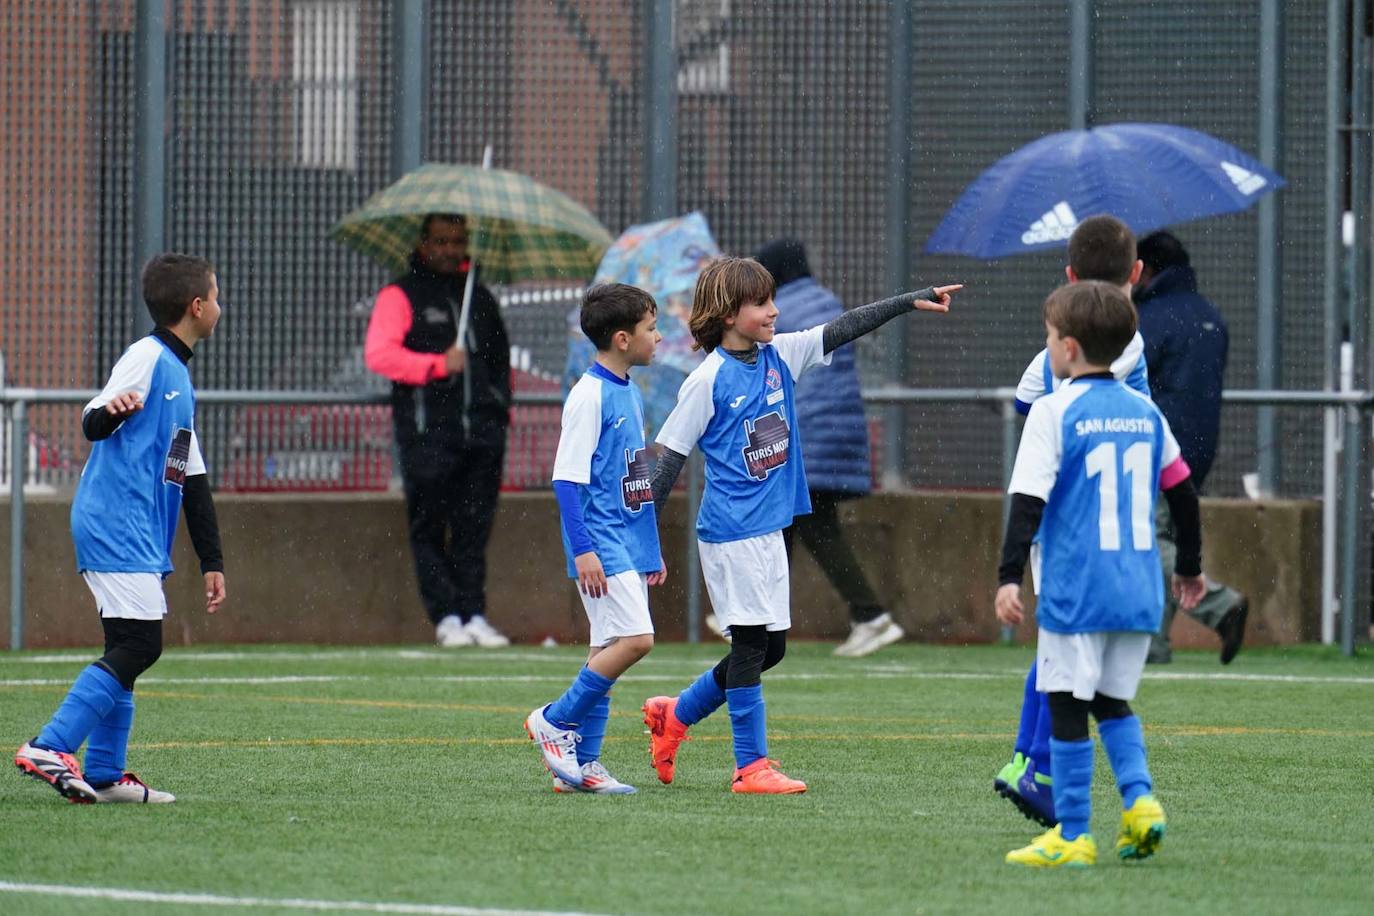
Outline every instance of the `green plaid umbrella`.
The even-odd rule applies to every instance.
[[[522,174],[499,169],[431,163],[414,170],[367,200],[362,207],[342,219],[334,228],[333,236],[399,272],[404,272],[417,245],[424,216],[431,213],[463,214],[470,218],[474,231],[470,252],[488,282],[509,283],[524,280],[592,277],[603,254],[614,240],[591,213],[570,198]]]

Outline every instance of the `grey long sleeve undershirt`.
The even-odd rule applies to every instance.
[[[827,354],[841,346],[869,333],[891,320],[912,310],[915,300],[937,301],[933,286],[919,290],[880,300],[848,311],[825,325],[823,331],[823,352]],[[657,514],[661,515],[671,491],[688,457],[664,446],[651,476],[651,490]],[[746,364],[752,364],[757,358],[757,346],[747,351],[726,351]]]

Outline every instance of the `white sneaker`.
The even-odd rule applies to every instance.
[[[833,651],[833,655],[841,657],[860,657],[868,655],[903,638],[905,631],[894,621],[889,613],[884,613],[873,620],[853,624],[850,636]]]
[[[707,614],[703,621],[708,630],[728,643],[731,643],[731,638],[722,628],[716,615],[712,614]]]
[[[474,615],[467,623],[464,628],[474,645],[484,648],[492,648],[505,647],[510,645],[509,639],[489,624],[483,615]]]
[[[21,773],[48,783],[59,793],[73,802],[86,804],[97,802],[96,791],[85,781],[79,763],[73,755],[36,747],[26,742],[17,750],[14,762]]]
[[[134,774],[126,772],[121,779],[108,787],[95,789],[95,794],[99,803],[150,803],[159,804],[176,802],[175,796],[170,793],[153,789],[148,786]]]
[[[468,647],[475,644],[472,636],[465,627],[460,617],[456,615],[447,615],[436,626],[436,642],[439,647],[447,648]]]
[[[583,781],[582,770],[576,759],[576,744],[578,737],[575,731],[556,728],[544,716],[545,707],[541,706],[532,711],[525,721],[525,729],[530,739],[538,744],[546,766],[554,776],[575,787],[581,786]]]
[[[573,786],[555,775],[552,788],[558,793],[582,792],[586,793],[615,795],[622,794],[635,794],[637,789],[614,778],[599,761],[589,761],[581,766],[583,781],[581,786]]]

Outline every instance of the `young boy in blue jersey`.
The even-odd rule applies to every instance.
[[[1053,804],[1049,746],[1051,727],[1046,695],[1036,690],[1036,666],[1033,659],[1023,689],[1023,702],[1011,761],[1002,767],[994,780],[994,791],[1010,801],[1029,818],[1049,828],[1057,822]],[[1129,297],[1133,284],[1139,280],[1143,265],[1137,258],[1135,236],[1123,222],[1109,215],[1098,215],[1082,220],[1069,239],[1065,275],[1069,284],[1085,280],[1104,281],[1120,288]],[[1037,399],[1060,388],[1066,381],[1053,376],[1047,350],[1042,349],[1028,364],[1017,387],[1015,407],[1025,415]],[[1142,337],[1137,330],[1120,356],[1111,362],[1113,377],[1147,396],[1151,395]]]
[[[168,611],[161,581],[173,571],[170,554],[182,507],[204,579],[207,613],[216,613],[226,598],[220,542],[207,473],[195,431],[195,396],[187,366],[195,344],[211,335],[221,314],[215,269],[202,258],[170,253],[156,256],[143,269],[141,290],[157,329],[128,348],[114,367],[103,391],[83,408],[82,431],[93,444],[73,501],[71,521],[79,572],[94,595],[105,638],[104,655],[81,672],[60,707],[35,738],[19,748],[14,761],[21,772],[47,783],[74,803],[170,803],[176,798],[170,793],[153,789],[125,768],[127,743],[134,719],[134,680],[157,660],[162,650],[162,620]],[[83,743],[87,744],[84,767],[74,757]]]
[[[528,735],[538,744],[558,792],[580,791],[601,794],[633,794],[636,790],[614,778],[599,760],[609,717],[610,691],[617,678],[652,650],[654,640],[646,587],[665,581],[652,496],[640,392],[629,378],[630,367],[649,365],[659,340],[654,299],[641,289],[623,284],[601,284],[588,290],[580,310],[581,329],[597,349],[596,360],[571,391],[565,403],[553,474],[569,577],[576,580],[590,624],[589,658],[563,696],[532,711],[525,722]]]
[[[1069,383],[1032,404],[1009,485],[1012,507],[1002,551],[995,611],[1003,625],[1022,621],[1021,581],[1033,538],[1039,536],[1037,686],[1048,698],[1052,728],[1050,751],[1057,826],[1006,856],[1009,863],[1035,867],[1086,866],[1096,862],[1096,845],[1090,830],[1090,797],[1094,751],[1087,718],[1093,715],[1124,801],[1116,849],[1120,859],[1147,858],[1160,846],[1166,826],[1164,811],[1152,793],[1141,724],[1129,706],[1139,684],[1151,638],[1161,619],[1163,596],[1153,522],[1154,501],[1161,488],[1178,524],[1178,554],[1171,588],[1183,606],[1193,606],[1206,589],[1200,566],[1200,526],[1197,496],[1185,461],[1164,417],[1149,398],[1115,380],[1110,368],[1136,332],[1136,313],[1125,293],[1109,282],[1085,281],[1058,288],[1044,303],[1048,356],[1054,376]]]
[[[774,279],[754,259],[723,258],[707,266],[698,278],[689,325],[696,347],[707,350],[707,356],[683,383],[676,406],[656,438],[662,449],[652,480],[654,501],[663,505],[690,451],[700,445],[706,460],[706,485],[696,525],[702,568],[714,614],[732,639],[729,654],[676,697],[652,697],[642,707],[651,736],[651,760],[662,783],[672,783],[677,751],[689,728],[724,704],[730,713],[736,767],[730,789],[735,793],[794,794],[806,791],[806,783],[783,774],[768,757],[761,674],[782,660],[790,622],[788,561],[782,532],[796,516],[812,511],[798,446],[794,381],[810,368],[828,363],[831,351],[914,309],[945,312],[957,285],[923,289],[857,308],[822,326],[791,334],[775,334]]]

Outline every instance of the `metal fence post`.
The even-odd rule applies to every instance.
[[[644,156],[644,211],[646,222],[673,217],[677,207],[676,180],[677,141],[676,134],[676,100],[677,60],[674,38],[674,0],[649,0],[645,47],[646,97],[646,142]]]
[[[424,160],[424,148],[427,90],[427,58],[425,40],[428,30],[428,0],[396,0],[393,10],[392,153],[393,178],[398,178],[420,166]]]
[[[910,204],[911,111],[910,78],[912,63],[911,5],[905,0],[892,0],[889,10],[889,41],[890,59],[887,75],[888,121],[887,144],[887,185],[885,219],[886,259],[889,289],[895,293],[906,289],[911,280],[910,240],[908,236]],[[882,483],[883,489],[896,489],[905,485],[906,411],[901,404],[892,404],[885,413]],[[897,321],[884,332],[887,336],[890,383],[901,386],[907,383],[909,321]]]
[[[27,476],[27,458],[28,442],[26,401],[20,400],[14,402],[11,418],[10,441],[11,550],[10,557],[10,650],[23,649],[24,621],[24,487]]]
[[[1093,0],[1073,0],[1070,9],[1069,38],[1069,69],[1068,108],[1070,129],[1079,130],[1088,128],[1093,122],[1094,87]]]
[[[133,301],[141,302],[141,275],[144,264],[166,247],[167,119],[167,36],[164,0],[139,0],[136,15],[136,77],[133,182],[134,188],[133,212],[134,228],[132,277],[134,288],[129,291]],[[151,319],[143,308],[132,309],[131,339],[142,337],[151,329]]]
[[[1282,251],[1279,242],[1281,227],[1281,197],[1270,193],[1259,201],[1256,262],[1256,388],[1270,391],[1281,386],[1281,317],[1278,306],[1281,295]],[[1282,167],[1282,104],[1284,92],[1282,60],[1283,36],[1283,12],[1280,0],[1262,0],[1260,5],[1258,130],[1259,160],[1277,173]],[[1278,492],[1280,473],[1280,456],[1275,407],[1260,406],[1257,413],[1256,424],[1258,471],[1261,494],[1270,496]]]

